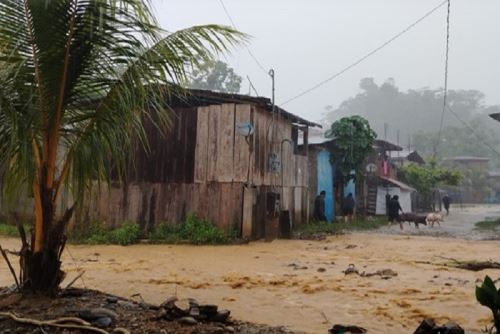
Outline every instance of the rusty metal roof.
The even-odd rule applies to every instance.
[[[175,97],[171,95],[170,99],[175,102],[180,102],[185,105],[192,106],[200,106],[214,104],[232,103],[237,104],[252,104],[261,107],[270,112],[274,112],[284,118],[289,120],[293,123],[308,126],[321,128],[321,125],[307,120],[289,112],[275,105],[274,108],[270,99],[265,97],[255,97],[246,95],[227,93],[218,92],[206,90],[192,89],[187,89],[179,93],[175,94]]]

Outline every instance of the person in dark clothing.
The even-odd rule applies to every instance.
[[[446,214],[448,217],[449,213],[449,209],[451,201],[451,198],[447,195],[449,194],[445,194],[443,198],[442,197],[442,202],[446,211]]]
[[[385,196],[386,212],[387,215],[389,211],[389,205],[391,198],[391,196],[388,192]]]
[[[325,215],[325,201],[326,193],[323,189],[323,191],[321,191],[319,195],[317,195],[315,200],[314,205],[313,219],[319,221],[327,221],[327,219]]]
[[[352,193],[349,193],[347,197],[344,199],[342,207],[345,222],[352,222],[354,211],[355,205],[355,201],[353,197]]]
[[[399,197],[395,194],[389,202],[388,209],[388,217],[389,223],[393,223],[395,221],[399,223],[400,225],[401,231],[403,228],[402,221],[400,216],[399,214],[400,210],[403,214],[403,211],[400,205],[399,201]]]

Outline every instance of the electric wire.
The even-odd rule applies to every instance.
[[[250,47],[245,46],[245,47],[247,51],[250,56],[261,70],[267,75],[268,75],[268,72],[262,64],[252,52],[249,48]],[[234,29],[238,30],[237,29],[237,27],[233,19],[223,1],[224,0],[219,0],[220,3],[226,15]]]
[[[390,44],[402,36],[434,13],[448,2],[448,0],[443,0],[440,4],[433,8],[424,15],[397,34],[376,48],[357,60],[331,76],[308,89],[292,97],[280,104],[282,106],[299,98],[319,88],[340,76],[351,69],[355,67]]]
[[[446,107],[450,113],[472,133],[480,143],[487,147],[493,152],[500,157],[500,152],[494,148],[491,144],[486,141],[478,134],[477,133],[472,126],[470,126],[467,122],[460,118],[456,112],[448,105],[446,105]]]
[[[444,118],[447,104],[448,82],[448,77],[449,55],[450,28],[450,14],[451,0],[447,0],[448,2],[447,12],[446,31],[446,41],[445,64],[444,78],[443,99],[443,106],[441,114],[440,123],[437,140],[434,146],[434,157],[436,157],[439,144],[440,144],[441,136],[444,124]]]

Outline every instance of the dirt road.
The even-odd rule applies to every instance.
[[[465,326],[469,333],[478,333],[490,319],[489,311],[475,302],[474,291],[476,281],[488,274],[494,279],[500,278],[500,270],[473,272],[443,266],[445,256],[463,260],[500,260],[499,241],[484,241],[411,235],[431,229],[426,227],[417,232],[406,226],[402,233],[397,226],[381,230],[392,234],[360,233],[329,238],[323,241],[293,241],[255,242],[248,245],[212,247],[139,245],[127,247],[113,246],[70,246],[64,257],[64,268],[68,273],[68,281],[75,277],[79,270],[85,270],[84,280],[76,284],[128,297],[139,292],[145,300],[158,304],[175,293],[180,297],[193,297],[202,302],[211,302],[232,310],[234,316],[240,319],[273,325],[286,325],[293,329],[313,333],[324,333],[333,323],[354,324],[368,328],[370,333],[410,333],[424,317],[430,316],[441,322],[454,320]],[[433,233],[440,233],[440,229],[446,231],[460,225],[469,226],[469,222],[480,220],[484,216],[500,211],[498,207],[489,211],[456,213],[456,222],[433,229]],[[389,268],[397,273],[396,277],[384,279],[379,276],[363,277],[342,273],[350,264],[367,273]],[[10,275],[2,262],[0,266],[0,285],[11,284]],[[15,249],[19,244],[16,239],[0,239],[3,248]]]
[[[404,224],[404,230],[402,231],[394,226],[387,226],[372,232],[379,234],[382,233],[387,234],[404,235],[427,236],[444,237],[461,238],[471,240],[500,240],[500,230],[494,231],[482,231],[475,228],[475,223],[488,218],[496,218],[500,217],[500,205],[479,205],[469,206],[471,205],[461,208],[458,206],[452,208],[449,216],[444,216],[445,222],[439,226],[437,225],[433,228],[424,226],[417,229],[413,225],[410,227],[408,223]]]

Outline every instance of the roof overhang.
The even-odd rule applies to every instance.
[[[407,191],[416,192],[416,189],[415,189],[408,185],[400,181],[387,177],[383,176],[379,176],[379,178],[400,188],[403,190]]]

